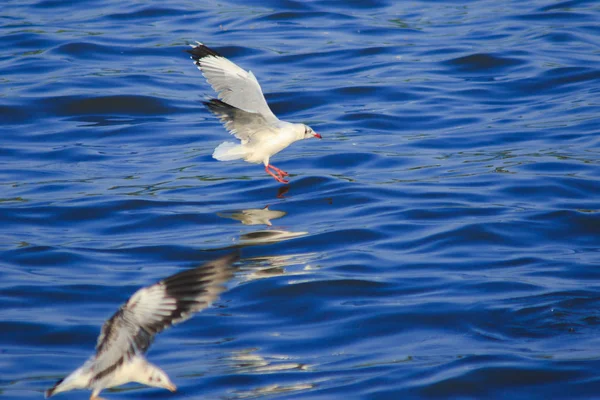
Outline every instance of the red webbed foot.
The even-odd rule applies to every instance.
[[[269,169],[270,166],[265,166],[265,171],[270,175],[276,180],[281,183],[287,184],[290,181],[283,179],[283,175],[276,175],[272,172]],[[287,173],[286,174],[287,176]]]
[[[267,166],[269,167],[275,171],[276,173],[282,177],[287,176],[289,176],[290,175],[286,172],[272,165]]]

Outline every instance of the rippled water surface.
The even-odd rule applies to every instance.
[[[597,1],[308,1],[149,1],[5,1],[0,18],[0,304],[0,397],[10,399],[42,398],[43,390],[81,364],[92,353],[101,324],[139,287],[241,247],[240,269],[216,304],[191,320],[159,336],[147,356],[167,372],[180,389],[175,394],[134,384],[102,393],[109,399],[365,399],[598,398],[600,391],[600,6]],[[213,93],[184,51],[198,39],[256,74],[274,112],[282,119],[310,124],[325,139],[300,141],[271,159],[275,165],[291,173],[290,185],[277,184],[260,165],[213,160],[211,151],[229,135],[200,102]],[[88,398],[89,392],[70,392],[56,396],[64,400]]]

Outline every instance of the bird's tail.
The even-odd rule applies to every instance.
[[[242,145],[232,142],[223,142],[215,149],[212,156],[216,159],[220,161],[227,161],[239,159],[246,157],[246,152]]]

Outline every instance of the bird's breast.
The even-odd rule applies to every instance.
[[[248,156],[244,159],[248,162],[259,163],[284,149],[294,142],[295,138],[290,135],[282,134],[270,135],[261,140],[245,145]]]

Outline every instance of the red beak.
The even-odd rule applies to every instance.
[[[315,132],[314,137],[321,139],[322,139],[322,136],[320,134],[316,133]]]

